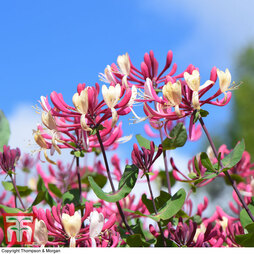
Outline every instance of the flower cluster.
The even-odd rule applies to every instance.
[[[165,66],[159,72],[159,63],[152,51],[145,54],[139,68],[134,66],[128,53],[119,56],[116,62],[106,67],[104,73],[100,73],[100,79],[106,84],[91,86],[79,84],[68,100],[72,99],[72,104],[67,103],[62,94],[54,91],[48,96],[41,96],[39,101],[41,108],[36,108],[41,115],[41,122],[33,132],[35,142],[39,145],[38,151],[43,153],[48,164],[42,164],[40,157],[34,158],[28,155],[21,157],[19,148],[13,149],[5,145],[0,153],[0,162],[1,174],[9,177],[11,182],[2,182],[6,190],[0,195],[0,220],[5,212],[34,212],[34,242],[28,245],[34,247],[184,247],[226,247],[254,246],[251,240],[253,235],[254,166],[242,140],[234,149],[228,149],[224,144],[217,150],[203,120],[210,113],[204,110],[205,105],[226,106],[231,98],[231,91],[237,87],[231,80],[231,74],[227,68],[225,72],[213,67],[209,77],[205,79],[200,75],[199,69],[191,64],[185,69],[177,73],[177,64],[172,64],[173,56],[171,50],[167,53]],[[232,187],[233,202],[228,203],[232,216],[218,205],[211,214],[211,204],[207,195],[195,210],[192,193],[214,181],[216,177],[224,178]],[[173,150],[184,146],[186,142],[199,140],[203,129],[210,144],[206,152],[199,153],[188,162],[187,173],[179,166],[172,153],[170,159],[168,150]],[[118,119],[129,114],[134,114],[134,123],[146,121],[144,131],[154,142],[136,134],[137,141],[124,159],[115,151],[122,142],[129,141],[133,136],[124,136],[125,124]],[[5,244],[3,231],[0,226],[0,245],[9,247],[20,244],[14,226],[10,241]],[[17,185],[18,168],[34,177],[25,180],[25,186]],[[63,149],[70,150],[70,161],[55,160],[51,157],[56,152],[61,156]],[[164,161],[158,169],[155,163],[160,157]],[[135,111],[135,105],[141,105],[141,115]],[[114,152],[109,162],[107,152],[110,150]],[[185,187],[177,190],[178,185],[173,186],[177,181]],[[139,194],[133,191],[140,183]],[[11,192],[12,197],[7,200],[7,191]],[[21,239],[27,239],[25,231]],[[156,186],[158,195],[153,195]]]

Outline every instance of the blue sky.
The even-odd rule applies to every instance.
[[[239,50],[253,40],[254,34],[252,13],[254,2],[245,0],[237,1],[231,0],[197,1],[141,0],[118,1],[114,0],[102,1],[25,1],[1,1],[0,6],[1,47],[0,64],[0,107],[10,119],[15,119],[18,110],[20,114],[18,118],[22,119],[22,114],[27,114],[26,108],[36,104],[41,95],[48,95],[54,90],[62,93],[67,102],[71,103],[72,96],[76,90],[76,84],[84,82],[91,85],[98,81],[98,73],[103,71],[106,65],[116,61],[118,55],[128,52],[133,62],[137,65],[141,63],[144,53],[152,49],[163,67],[167,51],[171,49],[174,54],[174,61],[178,64],[179,70],[183,70],[188,64],[192,63],[200,68],[202,80],[208,80],[210,70],[214,65],[223,70],[228,67],[231,71],[234,79],[234,60]],[[209,107],[210,116],[207,120],[209,129],[215,129],[219,122],[224,125],[230,116],[231,105],[224,108]],[[22,122],[12,120],[17,129],[22,129]],[[130,132],[127,124],[124,130],[128,136]],[[32,112],[28,119],[37,118]],[[140,130],[141,125],[134,127],[136,131]]]

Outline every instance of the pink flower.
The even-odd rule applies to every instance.
[[[115,227],[116,218],[115,214],[112,214],[108,217],[104,208],[93,209],[93,202],[88,203],[88,201],[85,205],[85,215],[81,218],[78,212],[75,212],[75,208],[74,204],[70,204],[65,205],[62,209],[59,203],[56,208],[54,205],[51,209],[51,212],[48,208],[45,212],[42,208],[38,209],[33,206],[33,211],[36,216],[37,220],[42,220],[45,224],[48,231],[48,235],[52,240],[47,242],[46,246],[64,246],[67,244],[72,246],[81,247],[116,247],[120,240],[120,236],[118,232],[116,232],[116,225]],[[100,214],[99,225],[95,215],[95,214]]]
[[[158,157],[161,155],[162,151],[162,145],[159,145],[158,150],[155,156],[154,157],[155,151],[155,147],[154,142],[151,141],[150,144],[150,149],[147,149],[143,147],[142,146],[140,151],[136,143],[133,146],[133,150],[131,155],[133,163],[134,164],[140,169],[144,171],[144,172],[149,171],[151,167]]]
[[[5,173],[10,174],[14,169],[18,160],[19,160],[20,156],[20,149],[18,148],[14,149],[10,149],[10,146],[3,145],[3,152],[0,152],[0,167]]]

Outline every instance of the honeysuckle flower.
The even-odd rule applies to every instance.
[[[4,145],[3,148],[3,152],[0,152],[0,167],[4,172],[8,174],[15,169],[16,164],[20,157],[20,155],[21,153],[19,148],[13,149],[9,148],[11,147],[9,146]]]
[[[157,88],[160,83],[165,82],[166,75],[162,75],[168,70],[171,65],[173,56],[172,51],[168,51],[166,58],[166,63],[162,71],[158,73],[159,65],[157,60],[154,55],[152,49],[149,53],[145,53],[144,60],[141,64],[140,70],[132,64],[129,56],[125,55],[118,57],[117,62],[121,71],[119,71],[116,65],[114,64],[111,65],[111,69],[116,82],[121,84],[126,87],[134,85],[138,88],[144,88],[144,84],[147,78],[151,79],[154,83]],[[170,76],[174,75],[177,69],[177,65],[174,64],[168,74]],[[182,77],[183,73],[176,76],[178,77]]]
[[[112,72],[112,70],[110,66],[108,64],[104,71],[104,75],[103,73],[100,73],[99,76],[100,80],[106,83],[110,83],[109,84],[112,82],[115,84],[117,84],[116,80]]]
[[[120,69],[120,71],[124,76],[128,76],[130,72],[131,67],[128,53],[124,54],[126,55],[119,55],[117,59],[117,63]]]
[[[201,87],[200,84],[200,75],[198,70],[193,70],[192,74],[190,74],[187,72],[184,73],[184,78],[186,82],[189,87],[193,92],[192,99],[193,107],[198,110],[200,109],[199,96],[198,92],[206,88],[210,85],[214,83],[212,80],[209,80],[205,82]]]
[[[35,243],[43,247],[47,244],[48,240],[48,231],[46,226],[43,220],[38,220],[36,217],[35,221],[34,236]]]
[[[78,233],[79,233],[81,226],[81,218],[80,214],[77,211],[73,214],[75,215],[70,216],[69,214],[63,213],[62,216],[61,220],[63,224],[65,231],[70,238],[70,247],[76,247],[76,242],[75,238]]]
[[[225,94],[226,96],[226,90],[227,92],[231,84],[231,75],[228,69],[225,70],[225,72],[221,71],[222,70],[217,69],[217,73],[219,80],[219,84],[221,92]]]
[[[50,159],[47,154],[47,149],[49,149],[54,146],[51,146],[49,145],[44,138],[40,133],[39,131],[34,131],[34,138],[35,142],[39,145],[40,148],[39,151],[43,151],[45,159],[50,163],[55,164],[55,162]]]
[[[47,243],[47,246],[65,246],[69,243],[70,247],[90,247],[94,246],[99,247],[116,247],[120,241],[120,236],[116,229],[116,215],[111,213],[108,217],[105,212],[107,208],[103,208],[93,209],[93,202],[85,202],[85,211],[83,217],[75,215],[75,208],[74,204],[67,204],[62,209],[60,204],[51,208],[51,212],[48,208],[45,212],[42,208],[37,209],[34,205],[33,208],[33,212],[38,220],[43,220],[47,228],[50,239]],[[88,219],[92,217],[91,224]],[[102,223],[102,215],[103,213],[103,226]],[[83,227],[81,228],[80,226],[83,222]],[[95,237],[91,239],[90,235]],[[104,222],[105,217],[105,224]],[[98,216],[96,214],[100,215]]]
[[[114,107],[115,107],[118,102],[120,98],[121,92],[121,88],[120,84],[117,84],[115,87],[111,85],[110,85],[108,89],[105,84],[104,86],[103,84],[102,88],[102,92],[103,98],[107,106],[111,109],[112,115],[112,127],[116,124],[118,116],[117,112]]]
[[[104,86],[103,84],[102,88],[102,92],[103,98],[106,104],[110,109],[115,107],[118,102],[120,98],[121,92],[121,88],[120,84],[115,85],[117,86],[110,85],[108,89],[105,84]]]
[[[169,82],[165,85],[163,86],[162,91],[163,94],[166,98],[168,102],[167,104],[175,107],[175,111],[178,116],[181,116],[181,113],[179,109],[179,104],[181,103],[182,97],[181,88],[181,84],[179,80],[178,81],[172,84],[173,83]]]
[[[144,171],[144,173],[149,171],[151,167],[158,157],[161,155],[162,151],[162,145],[160,145],[158,146],[158,150],[155,156],[154,157],[155,151],[155,147],[154,142],[151,141],[150,144],[150,149],[147,149],[143,147],[142,147],[140,151],[136,143],[133,146],[133,150],[131,154],[132,160],[134,165],[135,165],[140,169]]]
[[[57,128],[55,120],[50,112],[47,112],[43,111],[41,115],[42,122],[48,129],[52,130],[56,130]]]
[[[77,111],[83,115],[83,114],[85,115],[87,113],[88,109],[88,96],[87,89],[85,89],[81,91],[79,95],[79,93],[75,93],[73,96],[72,100],[75,107]]]
[[[56,124],[56,122],[50,111],[48,112],[43,111],[41,116],[42,120],[42,123],[47,127],[49,131],[52,135],[52,145],[53,145],[51,149],[51,153],[53,154],[55,149],[58,153],[59,154],[61,154],[61,151],[58,146],[57,142],[63,142],[60,139],[60,133],[58,132],[58,128]]]
[[[88,216],[89,223],[90,221],[89,232],[90,237],[92,240],[92,247],[96,247],[96,243],[94,238],[97,237],[98,237],[102,230],[104,223],[104,217],[102,213],[98,213],[97,211],[93,211],[92,213],[91,211],[89,218]]]

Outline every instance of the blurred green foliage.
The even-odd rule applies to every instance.
[[[243,138],[245,139],[246,149],[254,160],[254,96],[254,43],[241,51],[237,59],[236,64],[236,81],[242,81],[243,83],[238,90],[233,92],[234,99],[233,112],[233,118],[229,125],[228,129],[228,133],[229,147],[233,147],[235,143]]]

